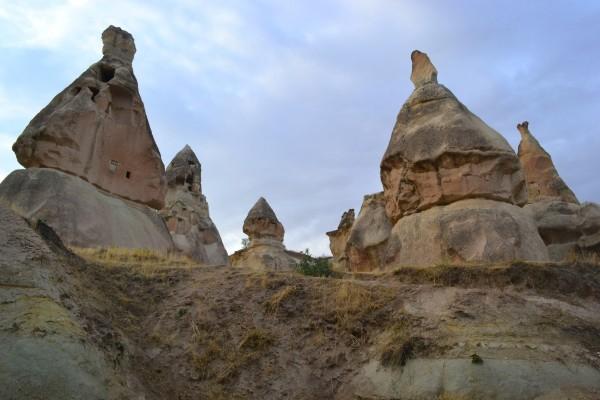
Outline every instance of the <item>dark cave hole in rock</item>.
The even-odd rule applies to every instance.
[[[108,82],[113,78],[115,74],[115,70],[112,66],[103,64],[101,65],[100,66],[100,80],[103,82]]]
[[[80,93],[81,89],[81,87],[77,86],[75,87],[71,90],[71,94],[74,96],[75,96]]]
[[[127,179],[130,179],[131,175],[131,172],[130,171],[126,171],[126,175],[125,175]]]
[[[92,98],[91,96],[92,101],[95,101],[95,98],[98,93],[99,93],[99,89],[95,87],[88,87],[89,89],[92,93]]]

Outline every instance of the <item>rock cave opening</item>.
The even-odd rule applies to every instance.
[[[109,65],[101,64],[100,67],[100,80],[103,82],[108,82],[112,79],[114,78],[115,72],[115,68]]]

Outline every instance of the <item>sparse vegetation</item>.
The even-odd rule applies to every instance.
[[[311,255],[309,249],[307,249],[303,252],[303,257],[300,263],[297,265],[296,270],[303,275],[319,277],[327,277],[331,276],[332,272],[329,260],[325,258],[321,257],[316,258]]]
[[[265,312],[276,314],[279,309],[280,305],[287,299],[293,295],[297,290],[295,286],[288,285],[284,287],[275,293],[265,304]]]
[[[412,335],[409,327],[406,321],[402,320],[394,325],[387,331],[380,347],[381,357],[381,363],[386,366],[397,367],[405,365],[408,360],[426,351],[429,346],[428,341],[421,337]]]
[[[254,328],[249,330],[244,338],[240,342],[238,346],[239,349],[243,349],[256,351],[259,350],[263,350],[270,346],[274,341],[274,339],[271,334],[263,330],[256,328]]]
[[[477,354],[475,353],[470,356],[473,364],[483,364],[483,359]]]

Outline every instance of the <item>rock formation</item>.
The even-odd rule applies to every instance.
[[[354,209],[350,209],[343,213],[337,229],[326,233],[330,241],[330,248],[333,258],[332,263],[334,269],[344,269],[346,268],[345,264],[347,260],[345,250],[351,228],[354,223],[355,217]]]
[[[358,216],[350,232],[346,247],[346,251],[348,259],[348,268],[353,271],[368,271],[377,269],[386,264],[390,261],[389,256],[388,240],[393,225],[387,216],[385,210],[385,204],[383,192],[373,194],[364,196],[363,202]]]
[[[53,168],[79,177],[102,189],[126,199],[142,203],[157,209],[163,208],[165,191],[164,166],[149,125],[132,66],[133,58],[136,50],[133,37],[127,31],[111,26],[102,33],[103,57],[54,98],[47,106],[34,117],[13,146],[18,160],[23,166]]]
[[[471,112],[445,87],[437,83],[437,73],[426,54],[414,50],[411,57],[413,61],[413,70],[411,78],[415,85],[415,89],[400,111],[387,149],[381,163],[381,175],[388,216],[395,222],[403,216],[437,206],[468,198],[484,198],[519,205],[525,204],[527,197],[525,183],[518,159],[506,140]]]
[[[528,192],[528,203],[533,203],[544,200],[556,200],[565,202],[578,204],[579,203],[575,195],[558,174],[551,157],[530,132],[528,128],[529,123],[525,121],[516,126],[521,135],[521,141],[518,148],[518,156],[522,165]]]
[[[187,144],[174,158],[168,166],[166,172],[168,187],[166,197],[166,206],[160,213],[166,222],[176,248],[192,258],[204,264],[213,265],[228,265],[228,255],[225,249],[218,231],[215,225],[210,218],[208,204],[201,188],[201,165],[192,149]]]
[[[249,242],[247,248],[241,250],[233,254],[231,258],[232,265],[255,269],[284,270],[293,268],[296,264],[296,259],[287,253],[283,243],[284,233],[284,227],[278,219],[273,210],[265,199],[261,197],[250,210],[243,224],[243,232],[249,236]]]
[[[100,191],[88,182],[66,173],[46,168],[29,168],[13,171],[0,185],[0,202],[11,208],[30,221],[42,220],[52,227],[67,245],[81,247],[107,247],[148,248],[163,251],[167,251],[173,248],[172,241],[164,221],[155,210],[140,204],[120,199]]]
[[[384,189],[383,194],[367,197],[350,233],[345,248],[348,269],[355,271],[396,268],[405,265],[427,267],[442,263],[455,264],[501,262],[516,260],[544,261],[548,259],[548,251],[540,237],[531,216],[520,207],[527,202],[527,189],[518,157],[504,138],[467,109],[447,88],[437,82],[437,71],[425,53],[414,51],[411,56],[414,91],[400,110],[389,144],[381,163],[381,178]]]

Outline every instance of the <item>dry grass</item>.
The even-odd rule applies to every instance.
[[[293,295],[298,289],[294,286],[285,286],[274,294],[265,304],[265,311],[268,313],[276,314],[279,309],[280,305],[287,299]]]
[[[402,320],[391,326],[384,334],[383,338],[379,346],[380,357],[382,365],[394,367],[404,366],[408,360],[426,351],[429,345],[427,340],[419,336],[412,335],[411,328],[406,320]]]
[[[198,263],[184,255],[177,253],[166,253],[149,249],[137,249],[110,247],[108,248],[86,248],[72,247],[70,250],[87,261],[109,267],[130,267],[145,275],[152,275],[162,270],[172,268],[186,268],[197,266]]]
[[[600,266],[600,254],[594,252],[578,251],[573,251],[568,255],[567,262],[576,263],[580,263],[598,265]]]

